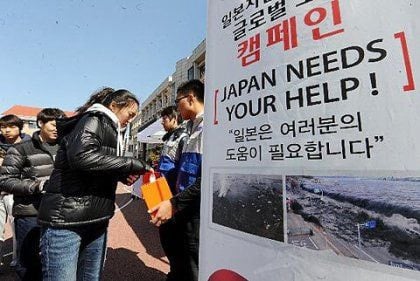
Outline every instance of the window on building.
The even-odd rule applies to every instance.
[[[28,128],[31,129],[37,129],[38,128],[37,125],[36,121],[28,121]]]
[[[190,80],[194,79],[194,68],[193,66],[189,68],[187,73],[188,77],[187,76],[188,80]]]
[[[201,65],[203,66],[200,66],[199,71],[199,79],[202,81],[204,81],[205,73],[205,65]]]

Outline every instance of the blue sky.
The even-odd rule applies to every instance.
[[[176,61],[191,54],[192,50],[205,38],[207,15],[205,0],[68,0],[64,1],[48,0],[5,0],[0,2],[0,113],[16,104],[44,107],[59,107],[66,110],[71,110],[84,103],[92,92],[103,86],[128,89],[144,100],[166,77],[174,72]]]

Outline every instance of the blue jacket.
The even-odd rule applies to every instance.
[[[195,183],[198,178],[201,177],[201,167],[203,146],[202,144],[203,116],[203,113],[197,116],[193,121],[189,121],[187,125],[187,134],[190,136],[184,146],[180,159],[179,164],[179,170],[177,182],[177,190],[182,191],[190,186]]]
[[[177,176],[179,168],[179,164],[180,156],[182,152],[185,141],[186,141],[187,135],[185,132],[185,127],[179,126],[178,128],[165,134],[163,138],[164,144],[162,150],[160,159],[158,165],[158,171],[165,177],[172,192],[174,195],[176,192],[176,186]]]

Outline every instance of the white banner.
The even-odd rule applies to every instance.
[[[200,244],[200,280],[420,280],[420,148],[418,144],[420,117],[419,109],[420,99],[420,5],[418,1],[364,0],[259,0],[235,1],[209,0],[208,31],[206,46],[206,85],[201,239]]]

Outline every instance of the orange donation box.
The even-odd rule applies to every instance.
[[[168,184],[165,178],[166,177],[160,177],[154,181],[152,180],[148,183],[141,186],[143,197],[149,210],[157,205],[161,202],[172,198],[172,194]]]

